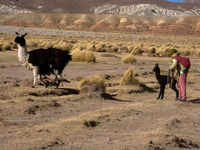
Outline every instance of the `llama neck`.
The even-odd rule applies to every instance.
[[[155,72],[156,79],[159,79],[160,77],[160,72]]]
[[[22,46],[21,47],[18,43],[18,56],[19,62],[24,63],[28,60],[29,54],[27,50],[27,49],[26,45]]]

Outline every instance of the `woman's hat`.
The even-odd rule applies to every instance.
[[[177,53],[177,50],[173,48],[174,49],[171,49],[169,50],[167,55],[169,56],[170,55],[174,55],[172,54]]]

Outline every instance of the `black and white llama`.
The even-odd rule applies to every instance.
[[[166,85],[168,84],[168,76],[166,75],[160,75],[160,69],[158,65],[159,64],[155,64],[155,68],[154,66],[153,71],[155,72],[156,80],[157,78],[159,85],[160,83],[160,90],[159,94],[157,98],[158,99],[161,97],[162,100],[164,98],[165,86]],[[177,88],[176,87],[177,80],[175,78],[174,80],[173,78],[171,87],[176,93],[176,99],[178,99],[179,93]],[[169,77],[170,79],[171,81],[171,77]]]
[[[48,84],[45,83],[42,78],[42,75],[46,77],[46,75],[54,74],[55,76],[54,82],[58,81],[56,88],[58,88],[60,83],[62,79],[62,73],[66,65],[71,60],[71,56],[68,51],[65,51],[54,48],[44,49],[37,49],[28,52],[27,49],[25,38],[24,37],[28,34],[26,33],[20,36],[16,31],[17,36],[15,39],[15,41],[18,45],[18,58],[21,63],[30,70],[33,70],[33,73],[34,79],[32,87],[35,87],[37,79],[38,79],[46,86],[44,87],[48,87]]]

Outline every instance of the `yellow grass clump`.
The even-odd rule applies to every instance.
[[[45,49],[52,48],[54,47],[52,43],[50,42],[46,42],[44,45],[44,47]]]
[[[139,85],[139,80],[135,78],[134,68],[132,67],[128,69],[124,74],[124,75],[120,81],[120,85],[122,86],[127,85]]]
[[[102,77],[98,75],[94,75],[96,76],[84,78],[80,81],[79,86],[79,90],[80,88],[81,93],[96,92],[101,94],[105,92],[106,87],[104,81]]]
[[[132,63],[138,62],[137,61],[134,57],[133,55],[129,54],[129,55],[125,57],[122,61],[123,64]]]
[[[143,51],[141,47],[142,46],[136,45],[138,46],[135,46],[133,50],[132,50],[130,54],[135,55],[142,55]]]
[[[37,47],[38,45],[38,41],[36,40],[27,40],[27,45],[30,47]]]
[[[95,45],[91,43],[88,43],[86,47],[87,50],[91,51],[95,51]]]
[[[200,56],[200,49],[198,49],[195,54],[195,56]]]
[[[66,51],[70,51],[72,47],[73,46],[65,42],[59,42],[56,46],[57,49],[60,49]]]
[[[78,48],[74,50],[73,50],[71,54],[72,56],[72,61],[75,62],[95,62],[96,61],[96,57],[95,56],[91,51],[87,51],[83,50],[82,51]]]
[[[11,46],[9,42],[4,42],[1,47],[2,50],[11,50]]]

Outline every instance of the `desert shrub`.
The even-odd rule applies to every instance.
[[[191,50],[184,50],[186,51],[181,51],[181,55],[188,56],[189,56],[191,52],[189,51]]]
[[[129,52],[129,48],[123,45],[119,47],[119,50],[122,52],[127,52],[125,53]]]
[[[149,51],[148,55],[149,57],[153,57],[156,56],[156,50],[156,49],[151,47],[150,49],[149,47]],[[157,53],[158,57],[159,55],[159,53]]]
[[[94,54],[90,51],[85,51],[85,61],[88,62],[95,62],[96,60],[96,58]]]
[[[95,51],[95,45],[91,43],[88,43],[86,47],[87,50],[91,51]]]
[[[167,54],[170,49],[172,49],[174,47],[169,46],[165,48],[164,51],[162,51],[162,52],[166,52]],[[161,51],[160,52],[161,52]]]
[[[37,47],[38,46],[38,42],[35,40],[27,40],[27,45],[30,47]]]
[[[129,55],[125,57],[122,61],[123,64],[131,63],[135,63],[136,61],[136,60],[133,55],[129,54]]]
[[[46,42],[44,45],[44,47],[45,49],[52,48],[54,47],[52,43],[50,42]]]
[[[72,47],[73,46],[65,42],[59,42],[56,46],[57,49],[60,49],[66,51],[70,51]]]
[[[134,70],[133,66],[132,68],[129,68],[124,74],[121,80],[120,79],[120,84],[121,86],[128,85],[139,85],[139,80],[135,78],[135,73],[133,72]]]
[[[13,41],[14,42],[10,42],[10,45],[11,49],[18,48],[17,43]]]
[[[156,52],[156,50],[153,46],[151,49],[150,47],[149,53],[151,54],[155,54]]]
[[[119,49],[118,48],[117,54],[121,54],[121,50]]]
[[[9,42],[4,42],[2,45],[1,49],[4,50],[11,50],[11,46]]]
[[[143,51],[141,47],[142,46],[136,45],[138,46],[135,46],[133,50],[131,52],[132,55],[142,55]]]
[[[103,49],[103,45],[99,43],[100,44],[95,45],[95,51],[98,52],[103,52],[104,50]]]
[[[118,51],[118,47],[115,45],[110,45],[110,47],[108,51],[106,52],[117,52]]]
[[[91,51],[87,51],[83,50],[81,52],[81,50],[77,48],[78,49],[73,50],[71,54],[72,56],[72,61],[75,62],[95,62],[96,61],[96,57],[95,56]]]
[[[82,79],[79,84],[79,88],[81,92],[81,93],[96,92],[100,94],[104,93],[106,88],[104,81],[102,77],[98,75],[96,75],[92,77],[87,77]]]
[[[77,43],[72,46],[72,50],[77,49],[77,48],[81,50],[83,49],[83,44],[81,43]]]
[[[200,56],[200,49],[198,49],[195,54],[195,56]]]

